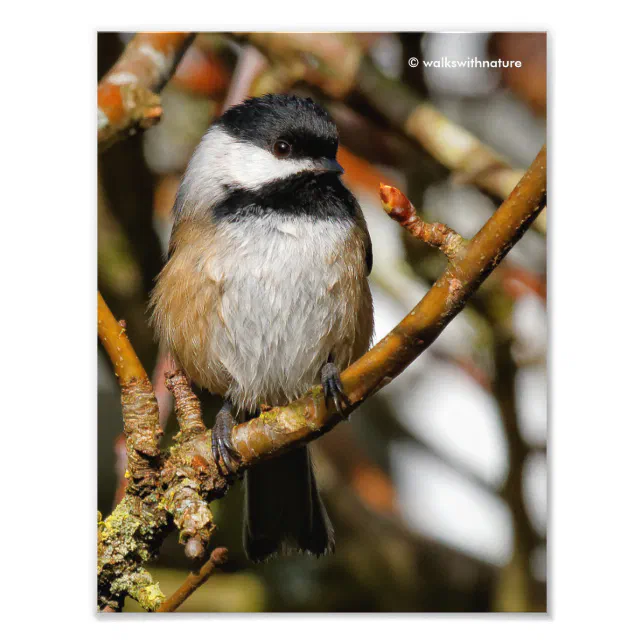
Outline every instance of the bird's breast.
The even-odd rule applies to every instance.
[[[219,296],[214,304],[210,325],[209,359],[213,369],[222,368],[230,375],[229,395],[240,407],[249,409],[262,404],[282,404],[301,394],[319,379],[319,371],[331,354],[342,368],[352,360],[359,330],[360,309],[365,303],[366,277],[364,263],[364,249],[354,223],[348,220],[309,220],[301,218],[276,217],[260,222],[256,220],[222,222],[218,224],[213,253],[203,267]]]

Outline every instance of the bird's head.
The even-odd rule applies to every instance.
[[[269,94],[259,98],[253,98],[231,108],[216,121],[204,136],[191,159],[178,196],[176,210],[197,210],[214,206],[235,191],[255,191],[300,175],[341,174],[343,170],[336,160],[338,145],[338,131],[326,110],[311,100],[294,96]]]

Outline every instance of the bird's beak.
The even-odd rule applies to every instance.
[[[318,159],[315,163],[315,169],[317,172],[324,173],[330,172],[331,173],[343,174],[344,170],[342,166],[334,159],[327,158]]]

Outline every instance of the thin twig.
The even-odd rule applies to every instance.
[[[221,107],[221,114],[231,107],[241,102],[250,95],[250,89],[258,75],[262,73],[268,65],[266,58],[252,45],[246,44],[241,52],[234,70],[226,98]]]
[[[407,230],[415,238],[441,250],[451,262],[456,259],[462,254],[467,242],[462,236],[443,223],[429,223],[422,220],[416,213],[416,209],[402,192],[396,188],[388,185],[380,184],[380,197],[385,212]]]
[[[206,582],[215,571],[217,567],[226,563],[228,555],[227,549],[221,547],[213,550],[207,562],[201,568],[198,573],[190,573],[182,584],[159,608],[156,612],[174,612],[201,586]]]

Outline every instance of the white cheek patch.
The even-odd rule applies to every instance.
[[[220,144],[225,151],[225,157],[228,163],[227,171],[232,183],[242,188],[249,189],[256,189],[270,182],[286,178],[303,171],[312,169],[314,164],[309,160],[278,159],[273,154],[250,143],[237,141],[222,133],[219,138]]]
[[[188,201],[197,206],[210,207],[225,197],[230,188],[254,190],[268,183],[289,177],[301,172],[314,169],[313,161],[305,159],[277,159],[273,154],[250,143],[237,140],[216,126],[205,135],[194,154],[189,164],[184,181],[188,190]]]

